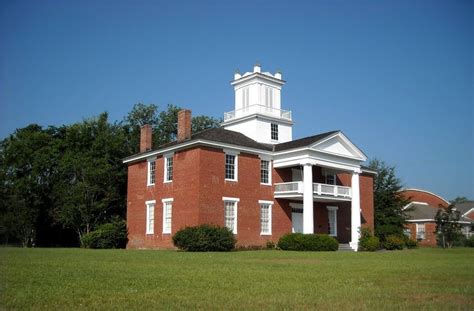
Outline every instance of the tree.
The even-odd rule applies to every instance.
[[[456,241],[461,237],[461,226],[459,222],[461,216],[460,212],[456,210],[452,203],[447,209],[439,208],[435,217],[436,227],[436,231],[438,239],[443,248],[451,248]]]
[[[369,167],[376,171],[377,174],[374,180],[374,217],[375,235],[379,237],[383,242],[388,235],[402,235],[406,218],[403,209],[410,201],[406,199],[399,193],[402,189],[401,181],[396,176],[395,171],[395,167],[389,167],[384,162],[377,159],[372,159],[369,164]]]
[[[465,203],[470,201],[469,199],[463,196],[461,197],[459,196],[457,197],[453,200],[450,201],[450,203],[454,205],[462,203]]]
[[[99,225],[109,220],[111,216],[119,214],[123,218],[125,214],[125,170],[120,161],[125,155],[122,144],[125,139],[125,134],[121,126],[108,123],[108,115],[104,112],[98,117],[86,120],[68,127],[64,139],[61,143],[61,150],[62,156],[59,162],[59,182],[56,183],[54,191],[56,208],[55,212],[56,218],[63,226],[71,228],[76,232],[80,241],[85,234],[93,230]]]
[[[0,194],[2,203],[0,205],[1,211],[0,224],[2,237],[5,242],[14,242],[18,241],[24,246],[32,246],[36,244],[38,229],[38,224],[47,221],[50,203],[49,196],[52,187],[57,158],[54,152],[55,134],[57,129],[53,128],[45,130],[38,125],[34,124],[18,130],[1,142],[0,153],[0,180],[2,187]]]
[[[192,133],[197,133],[206,129],[213,128],[218,128],[222,122],[222,119],[219,119],[211,117],[201,115],[192,118]]]

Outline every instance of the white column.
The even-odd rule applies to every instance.
[[[313,207],[313,187],[312,168],[312,164],[305,164],[303,171],[303,233],[310,234],[314,233],[314,228]]]
[[[359,172],[355,171],[352,175],[351,184],[352,191],[351,212],[351,240],[350,245],[353,249],[357,251],[360,234],[361,221],[360,202],[360,197],[359,176]]]

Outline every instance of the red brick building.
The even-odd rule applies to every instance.
[[[332,235],[342,244],[349,244],[352,249],[357,250],[360,226],[366,226],[373,229],[373,171],[362,166],[367,157],[340,130],[292,140],[292,113],[281,109],[280,92],[284,82],[280,73],[261,72],[260,66],[256,65],[253,72],[236,74],[232,83],[235,91],[235,110],[224,114],[224,121],[221,128],[207,130],[197,133],[191,133],[191,113],[188,109],[179,112],[177,141],[151,150],[151,127],[143,126],[141,135],[140,153],[129,157],[123,161],[128,164],[128,191],[127,218],[129,237],[128,248],[173,248],[171,236],[181,228],[206,223],[229,227],[234,233],[240,246],[264,245],[269,241],[276,241],[287,232],[324,233]]]
[[[405,208],[408,217],[406,225],[406,234],[412,238],[417,240],[421,246],[429,246],[433,247],[437,245],[435,216],[439,208],[446,208],[451,204],[440,196],[428,191],[417,189],[404,189],[401,193],[405,198],[411,201]],[[462,233],[468,237],[474,234],[474,207],[474,202],[467,202],[458,204],[454,207],[459,210],[461,214],[460,222],[462,226]]]

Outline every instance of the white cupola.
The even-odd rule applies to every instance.
[[[262,72],[260,64],[257,63],[254,67],[252,72],[248,72],[241,74],[237,71],[234,75],[234,80],[230,83],[234,87],[235,95],[235,110],[225,113],[222,127],[229,130],[240,132],[258,142],[273,144],[285,142],[292,140],[292,120],[291,111],[281,110],[281,89],[285,82],[280,71],[273,74],[269,72]]]

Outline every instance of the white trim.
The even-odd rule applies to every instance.
[[[240,151],[233,149],[223,148],[223,152],[226,154],[237,156],[240,154]]]
[[[147,235],[154,234],[155,212],[155,206],[156,200],[151,200],[149,201],[145,201],[146,211],[145,219],[146,223],[145,222],[146,228],[146,233]],[[150,211],[151,207],[153,210],[153,224],[150,228]]]
[[[225,201],[240,202],[240,198],[228,197],[222,197],[222,200]]]
[[[260,227],[262,227],[261,216],[262,204],[267,205],[269,206],[268,213],[268,218],[269,216],[268,222],[269,232],[262,232],[262,230],[261,229],[260,235],[264,235],[267,236],[272,235],[272,217],[273,201],[271,201],[259,200],[260,218]]]
[[[425,190],[414,188],[406,188],[408,189],[403,189],[399,192],[410,191],[415,191],[427,193],[439,198],[439,199],[443,200],[446,204],[450,205],[450,202],[446,200],[440,196],[436,194]]]
[[[433,219],[416,219],[412,220],[407,220],[405,221],[411,223],[420,222],[435,222],[435,220]]]
[[[411,202],[401,209],[404,210],[405,210],[415,204],[421,205],[425,205],[428,206],[429,204],[425,202],[422,202],[415,201]]]
[[[474,211],[474,208],[471,208],[471,209],[466,212],[467,213],[462,214],[462,217],[466,217],[466,215],[467,215]]]
[[[351,158],[355,158],[359,157],[361,159],[365,161],[367,160],[367,156],[354,144],[350,141],[348,137],[344,135],[341,131],[339,131],[317,142],[309,147],[312,149],[317,146],[335,137],[340,137],[344,143],[346,143],[349,147],[357,156],[357,157],[348,157]],[[333,154],[340,156],[344,156],[339,154],[325,151],[322,151],[318,150],[318,151],[326,153]]]
[[[226,202],[229,202],[233,204],[234,211],[234,215],[233,234],[237,234],[238,216],[238,203],[240,200],[239,198],[235,198],[223,197],[224,206],[224,226],[226,226],[226,221],[225,208]]]
[[[147,161],[147,186],[151,186],[155,185],[156,181],[156,157],[152,157],[154,158],[148,158]],[[155,175],[150,174],[151,172],[151,164],[154,163],[154,170],[153,174]],[[152,184],[151,181],[153,175],[154,177],[154,181]]]
[[[268,160],[260,158],[260,169],[261,171],[261,162],[264,161],[268,162],[268,183],[262,183],[261,180],[261,176],[260,177],[260,184],[263,185],[268,186],[272,186],[272,164],[271,160]],[[261,173],[260,171],[260,175],[261,175]]]
[[[329,233],[330,236],[336,237],[338,236],[337,223],[337,214],[338,206],[326,206],[326,207],[328,211],[328,223],[329,221],[329,215],[330,215],[329,211],[334,211],[334,230],[335,234],[333,234]]]
[[[164,162],[163,160],[164,166],[163,164],[164,169],[163,173],[163,183],[171,183],[173,180],[174,161],[174,153],[168,153],[163,155]],[[168,180],[167,177],[167,169],[169,158],[173,159],[172,160],[172,169],[171,176],[172,176],[171,180]]]
[[[224,163],[224,172],[225,170],[226,160],[226,156],[229,155],[233,156],[235,157],[234,166],[234,179],[226,178],[225,177],[225,181],[229,181],[236,182],[238,181],[238,157],[239,159],[238,153],[237,153],[227,150],[227,152],[225,152]],[[226,172],[225,173],[226,175]]]
[[[162,199],[162,233],[165,234],[171,234],[172,228],[172,213],[173,207],[172,207],[174,199],[172,198],[164,198],[166,199]],[[169,230],[165,231],[166,222],[165,213],[165,207],[169,202],[170,204],[170,226]]]
[[[196,145],[201,145],[215,147],[222,149],[228,148],[229,149],[239,150],[239,152],[244,152],[252,154],[265,154],[270,156],[274,155],[272,151],[253,148],[239,146],[230,144],[222,143],[218,143],[211,141],[200,139],[196,140],[183,143],[179,144],[165,149],[153,151],[146,153],[128,157],[123,160],[123,163],[128,163],[137,161],[153,156],[161,155],[169,152],[178,150],[182,149]]]

